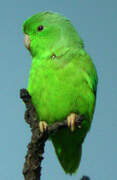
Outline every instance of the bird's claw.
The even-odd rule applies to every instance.
[[[71,113],[71,114],[67,116],[67,124],[69,128],[70,126],[71,131],[73,132],[75,129],[75,120],[77,116],[75,113]]]
[[[39,124],[40,133],[41,131],[42,133],[46,131],[48,127],[48,124],[44,121],[40,121]]]

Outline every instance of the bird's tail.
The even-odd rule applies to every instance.
[[[78,132],[76,131],[72,133],[67,127],[66,129],[62,129],[51,137],[52,142],[54,146],[56,154],[61,165],[65,172],[66,173],[71,174],[75,173],[79,166],[80,160],[81,158],[82,144],[78,139],[81,138],[78,136]]]

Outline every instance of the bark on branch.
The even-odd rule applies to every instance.
[[[84,176],[80,179],[83,180],[89,180],[91,179],[87,176]]]
[[[36,113],[31,101],[31,97],[27,91],[26,89],[21,89],[20,92],[20,97],[23,101],[25,103],[26,109],[25,116],[25,120],[30,126],[32,134],[31,140],[27,147],[28,149],[27,154],[25,158],[25,161],[23,171],[24,179],[27,180],[40,180],[41,174],[41,163],[43,159],[44,147],[46,141],[50,135],[50,134],[54,133],[59,130],[59,129],[67,126],[67,121],[65,120],[62,122],[57,122],[52,125],[48,127],[47,131],[45,133],[41,133],[39,130],[38,123],[40,121],[38,121]],[[81,127],[82,119],[83,121],[83,116],[78,115],[75,122],[76,126]],[[81,180],[88,180],[90,179],[85,179],[89,177],[83,176]]]

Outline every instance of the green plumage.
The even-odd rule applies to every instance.
[[[76,128],[75,132],[71,132],[69,128],[65,128],[54,134],[51,138],[53,144],[59,161],[63,168],[65,172],[70,174],[74,173],[77,169],[80,161],[82,145],[84,138],[90,127],[95,105],[96,90],[97,82],[97,76],[95,68],[90,58],[84,49],[82,41],[72,25],[69,20],[62,16],[56,13],[48,12],[42,12],[35,15],[26,20],[23,25],[23,32],[29,36],[30,42],[30,52],[32,56],[32,63],[29,75],[28,84],[27,89],[32,98],[32,101],[36,110],[40,122],[41,120],[46,121],[50,125],[57,121],[63,121],[71,112],[78,114],[84,115],[85,119],[83,121],[82,127],[80,130]],[[38,32],[38,26],[43,26],[42,30]]]

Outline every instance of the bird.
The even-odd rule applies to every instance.
[[[87,133],[90,129],[93,116],[95,108],[96,100],[96,95],[98,79],[97,72],[94,64],[91,58],[85,50],[84,44],[82,40],[69,19],[58,13],[50,11],[43,11],[33,15],[25,20],[22,26],[22,31],[24,35],[24,45],[30,53],[32,59],[32,63],[30,68],[27,86],[27,90],[31,97],[31,100],[37,113],[39,128],[41,132],[46,131],[48,127],[56,122],[61,122],[67,119],[67,126],[54,133],[50,138],[54,147],[58,160],[61,166],[65,173],[71,175],[75,173],[79,167],[82,153],[82,145]],[[75,127],[75,120],[78,114],[83,115],[83,119],[81,128]]]

